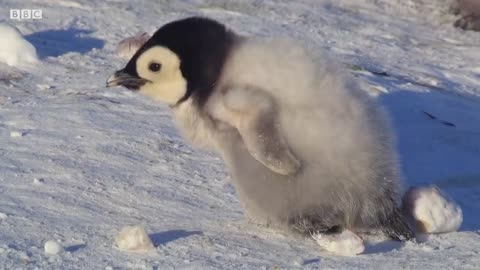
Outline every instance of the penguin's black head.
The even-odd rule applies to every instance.
[[[129,89],[135,90],[174,106],[192,97],[197,102],[202,103],[207,99],[220,75],[225,61],[234,41],[234,34],[223,25],[213,20],[199,17],[193,17],[168,23],[159,29],[133,56],[124,69],[118,71],[107,80],[107,87],[122,85]]]

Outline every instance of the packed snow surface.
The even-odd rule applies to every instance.
[[[459,30],[451,26],[457,18],[447,13],[446,0],[338,0],[323,4],[320,0],[266,0],[186,0],[182,1],[118,0],[0,0],[0,19],[20,30],[26,40],[34,46],[41,61],[36,68],[27,71],[0,63],[0,212],[7,218],[0,218],[0,268],[11,269],[384,269],[477,269],[480,264],[480,70],[480,33]],[[365,252],[353,257],[336,256],[321,249],[315,240],[309,237],[301,237],[247,223],[222,162],[215,154],[191,148],[178,134],[168,107],[121,88],[105,89],[105,80],[127,62],[116,54],[116,46],[121,40],[141,32],[152,34],[158,27],[170,21],[192,15],[208,16],[223,22],[239,33],[264,37],[285,36],[305,42],[314,48],[322,48],[344,65],[389,112],[398,138],[398,149],[406,187],[436,185],[458,203],[463,212],[463,222],[458,232],[431,235],[420,243],[383,241],[372,236],[364,238]],[[127,224],[142,224],[154,245],[152,252],[126,252],[114,247],[116,234]],[[43,20],[9,20],[8,9],[42,8]],[[63,245],[65,251],[55,256],[44,253],[44,242],[54,238]],[[10,137],[11,131],[21,131],[24,137]],[[42,184],[35,183],[34,179],[43,179]],[[5,40],[0,35],[0,47]]]

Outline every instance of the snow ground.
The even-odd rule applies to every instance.
[[[311,269],[477,269],[480,264],[480,86],[480,33],[461,31],[450,26],[454,19],[446,13],[445,0],[398,1],[394,0],[341,0],[323,4],[313,0],[292,1],[220,0],[153,1],[39,0],[0,0],[0,18],[16,26],[36,48],[43,63],[26,71],[0,65],[0,269]],[[126,62],[113,54],[119,40],[142,31],[152,32],[166,22],[190,15],[205,15],[221,20],[240,33],[261,36],[285,35],[308,41],[313,46],[327,50],[347,66],[390,111],[398,136],[403,171],[408,185],[437,184],[460,204],[465,215],[460,232],[431,236],[421,243],[380,242],[367,245],[365,254],[354,257],[338,257],[323,251],[312,241],[244,223],[241,210],[220,159],[212,154],[192,149],[176,132],[167,107],[123,90],[104,88],[106,78]],[[115,236],[122,227],[137,224],[144,226],[156,245],[156,250],[146,254],[128,253],[113,248]],[[9,8],[38,8],[43,10],[43,20],[12,21],[7,17]],[[43,248],[45,241],[59,240],[67,251],[58,255],[45,255]],[[10,136],[19,131],[21,136]]]

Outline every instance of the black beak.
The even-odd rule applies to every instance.
[[[147,82],[149,81],[135,76],[133,76],[126,72],[124,68],[115,72],[111,77],[107,79],[106,86],[107,87],[112,87],[121,85],[131,90],[137,90]]]

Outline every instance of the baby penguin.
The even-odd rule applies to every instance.
[[[454,26],[467,30],[480,31],[480,1],[476,0],[454,0],[451,7],[452,12],[457,15],[461,16],[454,24]]]
[[[193,144],[216,150],[221,155],[231,174],[237,192],[250,220],[266,225],[289,229],[308,235],[323,233],[338,234],[345,230],[356,232],[379,230],[396,240],[408,240],[414,237],[398,207],[400,178],[394,146],[394,138],[384,111],[360,89],[358,85],[334,63],[317,50],[309,50],[293,41],[282,39],[264,39],[239,36],[218,22],[207,18],[193,17],[168,23],[159,29],[135,54],[124,68],[116,72],[107,81],[107,87],[120,85],[169,104],[183,133]]]

